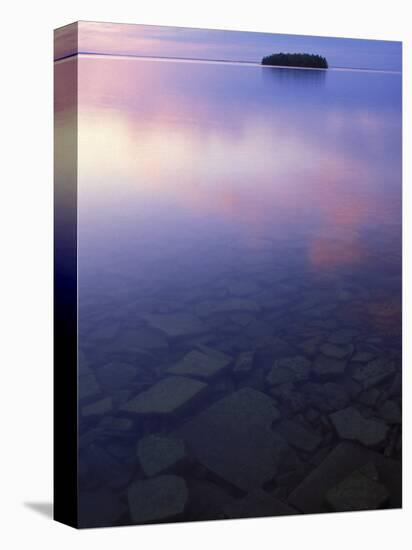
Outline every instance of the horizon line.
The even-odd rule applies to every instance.
[[[377,69],[365,67],[351,67],[331,66],[326,68],[271,65],[265,65],[258,61],[249,61],[225,59],[213,59],[189,57],[185,58],[176,56],[156,56],[132,54],[120,54],[80,51],[78,52],[65,55],[54,59],[54,63],[62,62],[78,56],[105,57],[147,60],[186,62],[234,64],[239,64],[251,66],[258,66],[264,68],[291,69],[317,71],[340,70],[345,70],[371,72],[393,74],[397,74],[402,75],[402,70],[398,71],[390,69]]]

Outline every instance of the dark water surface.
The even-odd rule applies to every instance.
[[[241,64],[174,62],[79,56],[79,162],[78,215],[80,523],[87,526],[396,507],[400,506],[401,448],[401,75],[385,72],[281,69]]]

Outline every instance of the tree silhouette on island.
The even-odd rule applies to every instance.
[[[262,58],[261,64],[264,65],[279,66],[313,68],[317,68],[328,69],[328,63],[325,57],[318,55],[302,53],[276,53]]]

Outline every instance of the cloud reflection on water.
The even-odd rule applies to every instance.
[[[345,251],[322,238],[307,239],[308,260],[320,269],[360,262],[363,256],[360,233],[369,220],[399,215],[399,186],[392,183],[399,180],[399,100],[400,80],[397,76],[354,73],[331,73],[314,76],[318,72],[209,64],[187,65],[181,63],[81,58],[79,99],[80,195],[82,204],[91,206],[98,201],[101,210],[94,215],[106,218],[105,207],[121,224],[127,210],[132,209],[129,218],[141,208],[158,209],[160,226],[163,208],[210,219],[210,231],[214,232],[213,221],[220,220],[247,234],[287,233],[292,226],[303,231],[314,226],[321,234],[343,236],[346,241]],[[80,223],[91,224],[92,214]],[[370,79],[375,79],[377,86],[371,86]]]

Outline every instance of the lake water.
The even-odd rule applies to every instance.
[[[79,460],[80,522],[86,525],[141,523],[153,521],[192,520],[400,506],[401,442],[401,77],[399,73],[351,70],[306,70],[263,67],[251,64],[169,61],[79,55],[78,278],[79,306]],[[364,497],[354,503],[341,495],[355,485]]]

